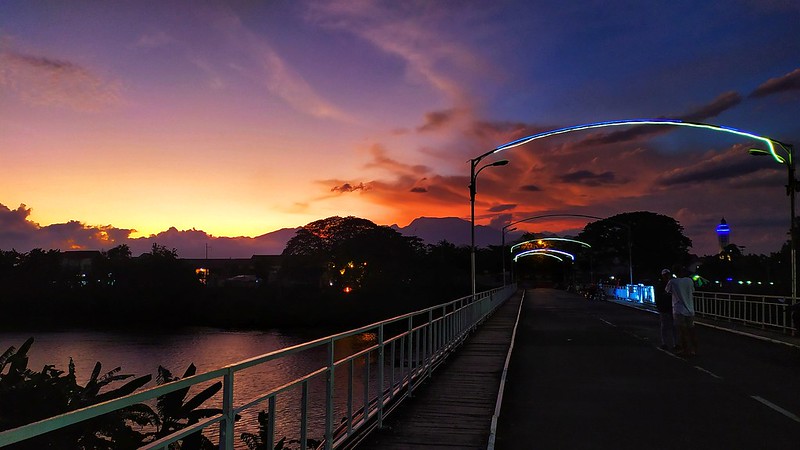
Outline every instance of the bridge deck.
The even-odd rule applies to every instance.
[[[421,449],[440,448],[463,449],[485,449],[488,443],[490,423],[495,408],[501,375],[520,302],[521,294],[517,293],[503,305],[435,372],[430,380],[422,384],[410,399],[385,421],[384,428],[374,431],[359,445],[358,449]]]
[[[792,345],[784,345],[698,325],[700,355],[686,360],[658,348],[658,316],[608,302],[592,302],[562,291],[538,289],[527,292],[509,369],[495,443],[497,449],[561,448],[578,449],[614,448],[619,449],[719,449],[742,448],[798,449],[800,434],[800,339],[775,334],[776,339]],[[518,296],[501,308],[410,400],[387,419],[388,427],[373,433],[358,447],[363,449],[486,448],[502,368],[519,300]]]

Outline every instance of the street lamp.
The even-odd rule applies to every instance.
[[[507,232],[515,231],[517,229],[516,227],[508,228],[512,225],[503,226],[501,233],[502,233],[501,244],[502,267],[503,275],[503,286],[506,286],[506,276],[505,261],[506,257],[505,252],[505,237]],[[513,278],[512,281],[513,283]]]
[[[502,160],[487,164],[476,170],[476,167],[479,163],[487,154],[485,154],[470,160],[471,172],[469,188],[470,193],[471,215],[471,285],[473,300],[476,293],[476,274],[475,251],[475,215],[474,211],[475,207],[476,185],[476,178],[481,171],[488,167],[499,166],[503,166],[508,164],[509,160]]]
[[[793,147],[791,144],[787,144],[774,140],[770,141],[775,144],[783,150],[783,154],[778,154],[773,146],[773,151],[769,151],[758,149],[750,149],[749,154],[754,156],[769,155],[787,167],[788,177],[786,188],[786,193],[790,200],[790,243],[791,285],[792,305],[796,304],[797,300],[796,249],[796,236],[797,232],[795,215],[796,193],[800,188],[795,173],[795,163]]]

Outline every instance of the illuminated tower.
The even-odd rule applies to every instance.
[[[716,228],[716,232],[718,237],[718,241],[721,253],[725,248],[729,245],[730,239],[730,228],[724,218],[722,218],[720,224]]]

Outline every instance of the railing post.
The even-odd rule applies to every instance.
[[[408,394],[410,398],[413,391],[413,316],[408,318],[408,328],[407,333],[408,341],[407,339],[408,346],[407,350],[408,368]]]
[[[428,378],[431,378],[432,372],[433,348],[433,326],[434,328],[433,319],[433,313],[431,309],[429,309],[428,314],[427,337],[427,360]]]
[[[272,449],[274,448],[275,431],[275,424],[276,420],[275,416],[276,412],[276,399],[275,395],[271,395],[268,400],[268,413],[267,436],[267,440],[266,442],[267,448]]]
[[[378,330],[378,406],[378,427],[382,429],[383,415],[384,393],[384,361],[385,357],[384,346],[384,325],[381,323]]]
[[[369,416],[370,404],[369,394],[370,362],[370,356],[368,351],[364,356],[364,368],[362,376],[363,376],[363,398],[364,402],[363,411],[362,423],[366,423]]]
[[[349,362],[348,381],[347,411],[347,415],[346,419],[347,423],[347,433],[348,435],[352,434],[353,428],[353,404],[354,370],[354,360],[350,358]]]
[[[228,369],[223,378],[223,403],[222,408],[225,419],[221,424],[219,444],[220,450],[233,450],[234,446],[234,426],[235,416],[233,400],[234,377],[234,373],[232,369]]]
[[[307,450],[308,418],[308,381],[303,381],[301,389],[301,412],[300,445],[300,450]]]
[[[329,342],[328,355],[328,370],[326,373],[326,402],[325,425],[325,450],[331,450],[333,442],[334,412],[334,383],[335,355],[334,346],[335,341],[332,337]]]

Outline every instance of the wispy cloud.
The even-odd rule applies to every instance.
[[[369,184],[365,184],[362,182],[356,185],[348,183],[344,183],[340,185],[332,187],[330,192],[346,193],[369,190],[370,188]]]
[[[763,97],[783,92],[800,90],[800,67],[791,72],[780,77],[772,78],[763,83],[754,90],[749,96],[754,98]]]
[[[559,177],[560,181],[564,183],[578,184],[593,187],[605,185],[620,185],[628,182],[623,180],[618,180],[615,173],[611,171],[597,173],[587,170],[579,170],[573,172],[567,173]]]
[[[132,45],[136,48],[143,48],[148,49],[165,47],[176,43],[178,41],[169,34],[163,31],[159,31],[141,35],[137,41]]]
[[[474,75],[485,75],[494,71],[493,66],[466,45],[451,36],[447,36],[439,25],[442,20],[454,20],[460,11],[455,11],[447,5],[435,3],[407,3],[363,1],[335,0],[326,2],[311,2],[309,12],[309,20],[326,27],[350,33],[361,38],[386,54],[400,59],[406,67],[406,76],[410,83],[424,85],[439,93],[459,112],[467,113],[475,109],[475,96],[464,80]],[[437,120],[456,117],[448,114],[431,113],[427,116],[425,124],[420,127],[422,131],[431,131]]]
[[[82,111],[95,111],[118,105],[121,101],[121,85],[119,81],[104,78],[91,70],[72,61],[16,51],[4,44],[0,49],[0,89],[13,92],[26,102],[36,105],[62,107]]]
[[[350,123],[357,122],[356,118],[338,107],[315,90],[312,85],[283,58],[269,43],[266,39],[249,30],[238,17],[231,12],[220,11],[214,21],[215,27],[222,32],[230,42],[239,48],[245,48],[244,52],[253,60],[254,76],[261,79],[268,91],[281,99],[293,108],[299,111],[319,118],[335,120]]]
[[[669,132],[670,128],[666,127],[646,126],[634,126],[629,128],[608,133],[597,134],[581,141],[579,144],[585,146],[615,144],[635,141],[641,139],[663,134]],[[707,104],[698,107],[686,113],[674,116],[667,116],[666,118],[686,121],[701,122],[715,117],[741,103],[743,97],[735,92],[731,91],[723,93]]]
[[[665,171],[662,175],[657,178],[656,183],[662,186],[673,186],[683,184],[692,184],[723,180],[736,180],[743,176],[748,175],[764,170],[775,170],[775,165],[770,158],[754,158],[747,155],[746,148],[740,145],[736,145],[726,150],[718,152],[711,152],[692,164],[681,165]]]

